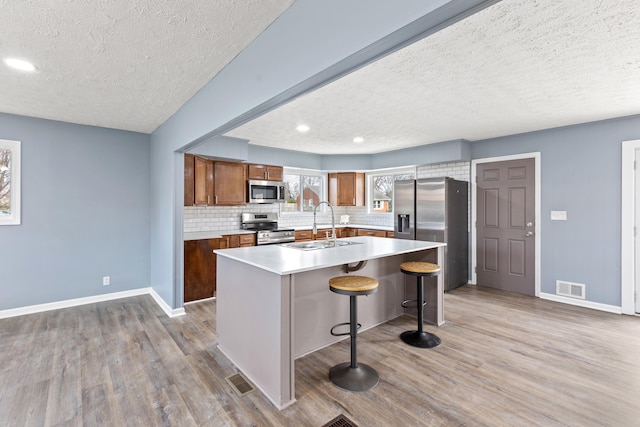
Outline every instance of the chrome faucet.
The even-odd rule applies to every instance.
[[[312,231],[314,235],[317,233],[316,214],[317,209],[320,205],[325,204],[329,207],[331,211],[332,221],[332,234],[330,242],[330,246],[336,246],[335,218],[333,208],[328,201],[321,201],[314,207],[313,216],[313,227]]]

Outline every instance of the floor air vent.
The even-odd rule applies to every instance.
[[[231,386],[236,393],[241,397],[253,391],[254,389],[253,385],[240,373],[238,373],[225,378],[225,379]]]
[[[556,294],[573,298],[585,299],[585,285],[583,284],[562,281],[556,280]]]
[[[324,425],[322,426],[325,427],[357,427],[357,425],[347,418],[342,414],[341,414]]]

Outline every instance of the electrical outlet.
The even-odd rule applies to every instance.
[[[110,285],[110,276],[104,276],[103,279],[103,286],[107,286]]]

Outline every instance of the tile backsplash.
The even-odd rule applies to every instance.
[[[264,205],[251,205],[224,207],[190,206],[184,208],[184,232],[204,232],[209,231],[230,232],[240,229],[240,217],[242,212],[274,212],[279,213],[279,204],[266,204]],[[393,215],[385,213],[369,214],[366,207],[334,207],[336,225],[339,221],[340,215],[350,215],[350,223],[361,225],[393,226]],[[442,164],[422,166],[417,168],[417,178],[437,177],[446,176],[461,180],[469,181],[470,171],[470,162],[454,162]],[[313,222],[313,213],[287,213],[279,214],[278,224],[280,228],[312,226]],[[329,211],[323,213],[317,212],[317,220],[319,225],[331,225],[331,216]]]

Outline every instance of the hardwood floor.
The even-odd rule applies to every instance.
[[[89,426],[98,425],[121,426],[321,426],[342,412],[360,426],[640,426],[640,318],[610,314],[481,287],[464,286],[445,295],[445,326],[425,328],[441,337],[443,343],[433,350],[408,347],[397,337],[402,331],[414,328],[416,318],[402,317],[358,335],[359,360],[376,368],[381,378],[379,385],[365,393],[350,393],[336,388],[328,380],[329,367],[349,360],[348,340],[296,360],[296,404],[280,412],[258,391],[239,398],[223,379],[237,371],[216,348],[215,300],[186,306],[187,316],[169,320],[149,295],[0,320],[0,426]]]

